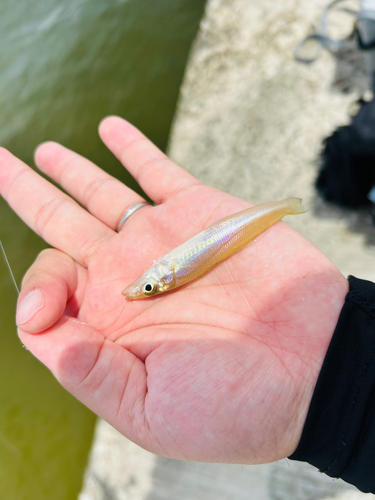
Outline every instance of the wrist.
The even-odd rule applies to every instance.
[[[375,372],[375,364],[374,360],[375,344],[375,284],[349,276],[350,289],[348,294],[319,376],[307,416],[301,439],[296,451],[290,458],[308,462],[332,477],[340,477],[365,492],[375,492],[375,480],[373,474],[373,450],[375,446],[375,430],[373,423],[375,416],[374,394]]]
[[[317,315],[317,320],[314,328],[311,333],[316,339],[313,352],[311,352],[311,362],[307,370],[305,363],[299,375],[302,382],[301,384],[303,388],[299,394],[299,402],[295,420],[293,422],[293,437],[290,443],[290,454],[294,453],[300,442],[311,403],[324,362],[341,314],[349,289],[349,281],[337,270],[337,279],[333,282],[331,281],[319,289],[321,296],[321,310],[324,314]]]

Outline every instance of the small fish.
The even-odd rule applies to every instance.
[[[154,262],[153,266],[125,289],[122,293],[126,295],[127,300],[141,299],[160,294],[172,290],[200,277],[225,259],[241,249],[285,216],[306,213],[299,198],[289,198],[281,201],[267,203],[256,206],[223,218],[167,254],[161,259]]]

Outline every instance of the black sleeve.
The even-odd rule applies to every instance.
[[[290,459],[308,462],[331,477],[340,478],[354,485],[362,491],[375,493],[375,284],[349,276],[350,287],[316,385],[299,445]]]

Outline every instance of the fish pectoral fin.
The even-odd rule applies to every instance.
[[[170,261],[166,259],[162,259],[158,261],[153,262],[155,263],[154,264],[162,265],[164,267],[169,268],[167,269],[171,272],[173,272],[174,268],[173,263]]]
[[[158,272],[159,272],[163,275],[160,279],[161,284],[163,285],[167,285],[171,283],[174,279],[174,264],[170,261],[166,259],[160,259],[162,260],[154,261],[154,266],[160,266]]]
[[[162,281],[166,284],[170,284],[173,280],[174,279],[174,275],[173,272],[169,272],[169,273],[165,275]]]

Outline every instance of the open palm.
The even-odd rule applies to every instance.
[[[128,220],[119,234],[115,231],[119,221],[128,208],[142,200],[137,194],[82,157],[55,143],[45,143],[36,152],[36,165],[60,185],[87,210],[45,180],[7,151],[0,150],[0,192],[22,219],[56,249],[43,251],[24,279],[19,304],[26,298],[23,309],[19,307],[17,320],[21,339],[34,355],[51,370],[64,387],[127,437],[150,451],[169,457],[202,461],[242,463],[261,463],[276,460],[292,453],[298,444],[313,390],[347,290],[347,282],[335,267],[310,243],[284,223],[278,223],[255,242],[225,261],[203,277],[175,291],[144,300],[127,302],[120,292],[159,258],[220,218],[247,208],[248,203],[203,185],[168,159],[134,127],[120,118],[112,117],[101,123],[100,133],[104,142],[138,181],[144,190],[157,205],[142,207]]]

